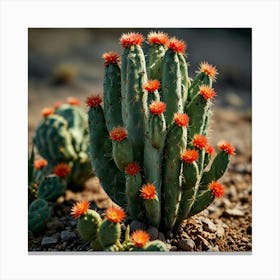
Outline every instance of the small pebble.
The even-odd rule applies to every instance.
[[[211,220],[207,218],[203,218],[203,219],[201,218],[203,225],[203,229],[208,232],[213,233],[217,231],[217,227],[216,226]]]
[[[181,239],[183,240],[179,240],[178,245],[183,251],[193,251],[193,250],[195,247],[195,242],[191,239]]]
[[[53,245],[58,243],[58,240],[52,237],[44,237],[41,241],[41,246],[48,246]]]
[[[73,232],[67,230],[63,230],[65,231],[62,231],[60,236],[62,241],[67,241],[72,240],[76,238],[76,234]]]
[[[236,208],[232,209],[226,209],[223,214],[226,217],[231,217],[229,216],[236,217],[240,217],[244,216],[244,213],[240,210]]]

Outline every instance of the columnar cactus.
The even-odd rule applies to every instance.
[[[51,174],[56,165],[62,163],[70,164],[72,173],[68,176],[68,180],[67,184],[70,188],[81,187],[84,183],[91,175],[91,169],[88,154],[88,132],[86,116],[79,105],[80,103],[78,99],[68,97],[67,104],[56,103],[54,107],[46,108],[42,110],[43,119],[37,127],[35,132],[34,141],[35,146],[39,154],[49,163],[43,175]]]
[[[212,101],[216,94],[211,84],[216,80],[217,71],[215,67],[205,62],[201,63],[198,72],[192,81],[189,77],[185,51],[187,46],[184,42],[173,37],[169,39],[166,34],[159,32],[151,32],[148,36],[148,42],[150,46],[147,63],[141,46],[144,40],[143,35],[136,33],[123,34],[119,40],[124,49],[121,57],[114,52],[108,52],[103,55],[105,68],[104,73],[104,107],[101,106],[102,100],[98,94],[87,98],[90,139],[90,154],[92,165],[102,185],[111,198],[122,207],[126,207],[129,219],[137,219],[160,228],[164,232],[171,231],[181,224],[183,220],[205,209],[215,198],[223,195],[223,187],[218,181],[227,169],[230,157],[236,152],[228,142],[218,144],[219,151],[214,158],[215,149],[209,144],[208,135],[208,126]],[[114,228],[115,238],[120,233]],[[106,231],[109,226],[114,227],[106,221]]]

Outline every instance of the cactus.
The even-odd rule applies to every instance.
[[[79,101],[74,98],[68,98],[68,104],[62,104],[56,103],[54,107],[46,108],[42,110],[43,119],[36,128],[35,134],[33,142],[38,152],[48,163],[48,168],[42,170],[42,174],[45,176],[51,173],[56,165],[60,163],[68,163],[71,167],[72,173],[68,177],[67,186],[70,188],[77,189],[82,186],[87,179],[91,176],[91,172],[90,163],[88,155],[88,144],[89,138],[88,133],[88,129],[86,125],[86,117],[79,105]]]
[[[92,248],[97,251],[115,252],[124,251],[169,251],[162,241],[156,240],[149,242],[150,238],[149,234],[145,231],[139,230],[133,232],[130,237],[130,228],[127,226],[124,236],[122,236],[121,227],[121,223],[125,217],[126,214],[122,208],[112,207],[107,208],[105,215],[105,219],[102,221],[101,217],[95,210],[89,209],[90,205],[89,201],[83,200],[75,203],[71,210],[71,214],[74,218],[78,219],[77,228],[81,238],[89,242],[90,242]]]
[[[49,201],[54,201],[58,199],[61,195],[63,195],[66,189],[66,185],[65,181],[58,176],[53,174],[47,176],[43,179],[38,187],[38,198],[40,198]]]
[[[41,231],[45,228],[47,220],[49,219],[50,215],[50,209],[49,209],[47,201],[46,201],[42,199],[36,199],[30,204],[28,212],[28,229],[34,233],[37,233]]]
[[[181,224],[183,220],[205,209],[215,198],[221,196],[223,187],[217,182],[224,174],[228,166],[230,158],[234,153],[234,149],[228,142],[217,145],[220,151],[214,157],[215,149],[209,144],[208,133],[208,127],[212,102],[216,94],[212,86],[218,72],[215,67],[205,62],[201,64],[194,79],[189,78],[187,63],[185,52],[186,43],[175,38],[168,39],[166,34],[159,32],[151,32],[148,36],[149,51],[147,55],[148,59],[147,63],[141,46],[144,40],[143,36],[138,33],[128,33],[121,36],[120,42],[123,47],[120,66],[120,56],[113,52],[108,52],[103,55],[105,61],[104,80],[104,107],[101,106],[102,100],[99,95],[94,95],[88,98],[87,103],[89,107],[88,115],[90,138],[90,154],[92,165],[102,185],[113,201],[126,210],[129,219],[136,219],[159,228],[164,232],[172,231]],[[119,235],[119,229],[107,221],[101,226],[106,232],[111,227],[115,235],[104,242],[113,250],[112,243]],[[158,244],[152,244],[150,248],[156,248]]]

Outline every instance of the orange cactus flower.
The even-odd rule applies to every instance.
[[[211,65],[207,62],[201,62],[199,69],[199,72],[204,73],[207,75],[214,81],[216,80],[216,77],[218,74],[217,70],[215,66]]]
[[[66,177],[71,172],[71,168],[68,164],[62,163],[57,164],[54,168],[54,174],[60,177]]]
[[[104,60],[104,65],[107,66],[110,64],[118,64],[120,61],[120,55],[118,53],[114,52],[107,52],[103,54],[102,57]]]
[[[86,102],[86,104],[87,106],[95,108],[99,106],[97,105],[100,105],[102,101],[102,97],[101,99],[100,95],[94,95],[87,97]]]
[[[151,44],[157,44],[166,45],[169,39],[167,34],[166,34],[162,32],[150,32],[148,35],[148,43]]]
[[[212,181],[208,186],[208,187],[212,192],[213,195],[217,198],[222,197],[224,194],[224,189],[222,185],[221,183],[220,185],[220,183],[216,181]]]
[[[193,144],[196,148],[201,149],[206,148],[207,144],[208,146],[208,141],[206,137],[204,135],[196,134],[195,136],[194,134],[193,143]]]
[[[148,91],[149,92],[153,92],[159,89],[160,85],[160,81],[158,80],[150,80],[144,85],[144,89]]]
[[[54,109],[50,107],[46,108],[43,108],[43,110],[41,112],[44,117],[47,117],[53,114],[54,113]]]
[[[113,128],[110,132],[110,138],[115,141],[120,142],[124,140],[127,136],[127,132],[125,128],[119,126],[115,128]]]
[[[130,33],[122,34],[121,38],[120,39],[120,43],[124,48],[128,48],[133,45],[139,45],[141,46],[144,40],[144,36],[139,33],[131,32]]]
[[[72,208],[71,209],[71,214],[74,218],[78,219],[80,216],[85,215],[90,206],[90,204],[87,200],[83,200],[83,201],[76,202]]]
[[[189,116],[187,114],[181,113],[175,113],[174,116],[174,122],[179,126],[184,127],[188,126],[189,122]]]
[[[150,238],[149,234],[145,231],[141,230],[137,230],[132,233],[131,238],[133,242],[136,247],[141,248],[143,247],[149,242]]]
[[[125,173],[131,176],[133,176],[139,173],[140,172],[140,168],[138,164],[134,162],[130,163],[125,167]]]
[[[181,157],[184,162],[188,164],[190,164],[198,160],[199,154],[197,150],[193,150],[187,149],[189,150],[185,150],[182,154]]]
[[[169,49],[175,52],[179,53],[184,54],[187,46],[186,47],[186,43],[182,40],[179,40],[174,37],[172,37],[168,42],[167,46],[168,48]]]
[[[48,164],[47,160],[46,160],[42,158],[40,159],[35,160],[33,165],[35,169],[39,170],[43,168]]]
[[[205,152],[210,155],[213,155],[215,152],[214,147],[208,144],[205,148]]]
[[[235,155],[235,149],[230,143],[226,142],[222,142],[218,143],[218,148],[223,151],[224,151],[229,155]]]
[[[53,106],[55,110],[56,110],[62,106],[62,102],[60,101],[56,101]]]
[[[199,92],[202,97],[206,100],[212,100],[216,95],[216,93],[213,88],[211,88],[205,85],[201,85],[199,88]]]
[[[157,195],[156,192],[155,186],[153,184],[149,183],[148,183],[144,185],[143,185],[140,191],[141,192],[140,196],[144,199],[149,200],[155,199]]]
[[[67,102],[69,105],[78,106],[80,105],[80,100],[79,100],[76,98],[72,97],[68,97],[67,100]]]
[[[115,223],[121,222],[125,217],[126,216],[124,210],[122,208],[112,207],[108,207],[105,213],[106,218],[110,221],[110,222]]]
[[[164,111],[165,113],[166,108],[166,104],[164,102],[158,101],[152,101],[149,107],[149,109],[151,113],[151,114],[155,115],[159,115],[163,113]]]

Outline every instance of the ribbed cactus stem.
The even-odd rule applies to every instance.
[[[123,126],[122,114],[122,110],[121,83],[121,71],[118,62],[118,55],[115,53],[109,52],[111,53],[106,53],[102,56],[105,60],[104,79],[103,85],[104,103],[104,112],[107,128],[109,132],[115,127],[119,126]]]
[[[205,129],[205,123],[207,118],[208,110],[208,109],[210,105],[208,101],[199,94],[197,94],[193,99],[189,105],[188,103],[187,110],[187,115],[192,116],[190,119],[190,123],[188,131],[188,140],[190,141],[196,133],[197,134],[202,134],[202,133]]]
[[[211,65],[206,62],[202,62],[200,65],[198,72],[189,88],[188,101],[190,102],[198,92],[201,85],[205,85],[211,88],[213,83],[215,80],[218,73],[215,66]]]
[[[148,57],[148,78],[151,79],[156,79],[161,80],[162,76],[162,60],[164,55],[166,51],[166,46],[161,44],[152,44],[150,47]]]
[[[77,154],[74,149],[72,145],[72,136],[67,129],[67,123],[65,119],[61,116],[57,115],[50,115],[43,120],[36,129],[35,134],[34,142],[40,154],[51,163],[54,165],[61,162],[66,162],[77,159]]]
[[[127,88],[127,57],[129,53],[129,48],[124,48],[121,58],[121,107],[123,124],[126,128],[127,122],[127,110],[126,106]]]
[[[147,95],[147,91],[144,89],[144,85],[147,81],[146,67],[145,62],[145,57],[142,49],[140,45],[131,45],[129,53],[127,59],[127,86],[126,99],[127,121],[126,126],[128,133],[128,137],[132,147],[134,155],[134,159],[142,165],[143,163],[143,157],[144,145],[143,141],[146,130],[147,120],[147,115],[143,114],[143,98],[144,94]]]
[[[140,220],[143,219],[143,215],[142,202],[140,196],[140,191],[142,184],[142,180],[140,172],[139,167],[136,163],[131,163],[127,165],[125,169],[126,173],[126,192],[128,207],[128,211],[132,219]],[[134,172],[133,170],[134,167]]]
[[[182,81],[182,77],[180,68],[180,64],[178,56],[178,53],[173,51],[169,49],[166,52],[163,59],[163,64],[162,87],[162,101],[166,103],[167,107],[165,113],[164,112],[167,127],[169,127],[173,119],[174,113],[183,111],[181,87]]]
[[[188,94],[189,81],[188,72],[188,66],[184,55],[182,54],[178,54],[179,61],[180,65],[180,69],[182,78],[181,85],[182,105],[183,107],[184,108],[187,102]]]
[[[146,183],[148,184],[143,185],[140,191],[141,192],[140,196],[142,197],[144,204],[146,212],[146,217],[148,220],[149,224],[154,225],[152,226],[158,227],[160,223],[161,217],[160,203],[158,198],[158,194],[156,193],[156,189],[154,185],[150,183]]]
[[[151,182],[155,185],[157,194],[158,194],[159,200],[161,200],[161,195],[162,173],[162,166],[163,154],[166,136],[167,133],[166,128],[165,119],[163,113],[159,114],[150,114],[149,121],[149,135],[145,138],[144,159],[144,170],[146,181]]]
[[[82,149],[82,145],[84,144],[84,139],[86,131],[85,122],[86,124],[86,118],[85,114],[81,109],[79,106],[72,106],[68,104],[63,104],[56,110],[55,114],[62,116],[66,121],[67,119],[67,127],[69,131],[72,136],[72,143],[75,150],[78,154]]]
[[[96,174],[99,179],[101,184],[105,191],[111,198],[114,201],[118,204],[122,205],[126,202],[125,193],[125,179],[124,175],[116,166],[112,157],[112,144],[106,127],[104,115],[102,107],[98,103],[98,105],[90,107],[88,113],[88,122],[90,137],[90,154],[91,162]]]
[[[229,154],[224,151],[220,151],[215,157],[211,165],[209,170],[203,173],[203,175],[201,179],[201,189],[205,189],[210,182],[214,180],[215,181],[216,181],[221,178],[227,169],[229,162],[230,158]]]
[[[187,131],[186,127],[179,126],[174,122],[171,126],[168,132],[166,140],[164,163],[163,166],[164,166],[162,187],[163,207],[162,211],[163,225],[166,231],[170,230],[174,227],[178,212],[179,204],[181,197],[181,176],[182,166],[180,156],[186,148]]]

